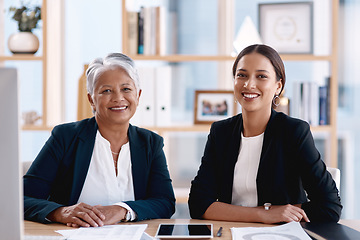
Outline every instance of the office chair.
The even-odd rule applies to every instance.
[[[336,186],[340,193],[340,170],[337,168],[335,168],[327,167],[327,170],[331,175],[336,184]]]

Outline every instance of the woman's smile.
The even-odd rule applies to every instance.
[[[113,69],[105,72],[100,76],[95,85],[94,93],[92,97],[92,105],[95,111],[95,116],[100,123],[106,123],[109,127],[113,124],[123,124],[127,125],[135,112],[138,104],[139,96],[138,96],[134,82],[124,70],[120,69]]]

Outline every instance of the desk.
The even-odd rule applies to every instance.
[[[233,227],[259,227],[274,226],[272,225],[257,223],[230,222],[220,221],[198,220],[192,219],[158,219],[154,220],[148,220],[139,222],[131,223],[120,223],[123,224],[148,224],[146,231],[149,235],[154,236],[158,227],[159,223],[212,223],[214,227],[214,235],[221,225],[223,228],[222,237],[214,237],[214,239],[228,240],[232,239],[230,228]],[[66,225],[54,223],[50,224],[44,224],[28,221],[24,221],[25,231],[25,235],[59,235],[53,231],[58,230],[73,229],[75,228],[67,227]],[[340,223],[352,228],[360,232],[360,220],[340,220],[339,224]]]

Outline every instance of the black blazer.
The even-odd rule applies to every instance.
[[[313,138],[308,123],[301,120],[292,118],[272,110],[271,116],[265,131],[259,166],[256,179],[258,199],[258,205],[260,206],[267,202],[277,205],[292,204],[301,204],[307,215],[311,221],[339,221],[342,207],[336,186],[314,144]],[[213,202],[218,201],[231,204],[234,172],[235,165],[238,157],[243,125],[242,113],[229,119],[213,123],[204,152],[199,170],[192,184],[188,202],[191,216],[193,218],[201,218],[207,209]]]
[[[95,138],[98,127],[95,118],[91,118],[77,122],[60,125],[54,128],[50,137],[34,161],[28,172],[23,178],[24,188],[24,216],[26,220],[36,221],[46,223],[45,219],[48,214],[57,208],[63,206],[76,204],[78,200],[87,174],[95,142]],[[156,218],[170,218],[175,210],[175,199],[164,153],[163,152],[163,139],[158,135],[150,131],[130,125],[128,131],[128,135],[130,148],[135,201],[125,201],[137,214],[137,220],[151,219]]]

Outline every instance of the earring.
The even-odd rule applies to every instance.
[[[280,104],[280,99],[279,95],[275,95],[272,101],[273,102],[273,106],[274,104],[277,108]]]

